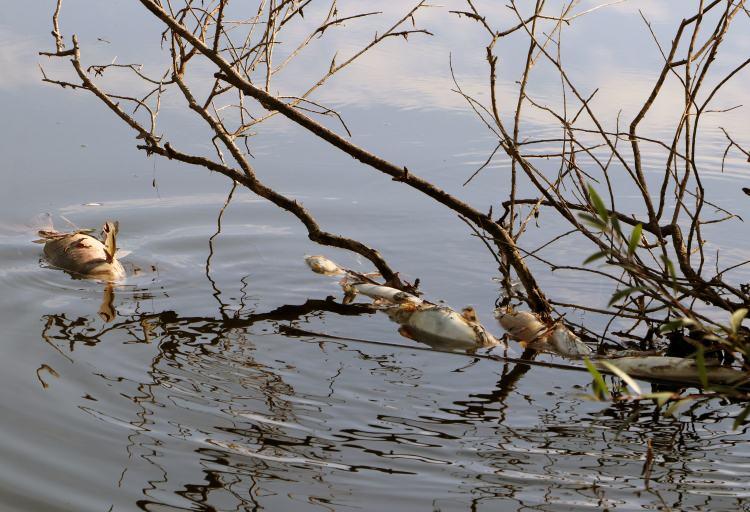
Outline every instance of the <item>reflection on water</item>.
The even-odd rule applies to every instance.
[[[76,220],[84,224],[101,215],[122,220],[122,246],[133,250],[126,283],[110,287],[39,266],[39,247],[29,243],[32,235],[10,234],[0,239],[2,286],[16,291],[0,295],[7,336],[0,353],[6,362],[1,375],[0,408],[3,412],[0,458],[20,462],[0,471],[0,499],[7,510],[251,510],[340,509],[533,510],[592,509],[745,510],[750,459],[744,430],[731,431],[733,409],[712,402],[676,418],[664,417],[650,404],[599,404],[582,399],[589,383],[588,375],[504,362],[467,354],[445,354],[397,337],[394,323],[364,304],[341,305],[339,286],[309,272],[301,258],[312,249],[262,204],[216,196],[165,207],[156,201],[78,210]],[[441,291],[453,307],[473,302],[486,320],[498,290],[475,270],[445,265],[435,272],[426,265],[421,276],[434,295]],[[403,214],[383,215],[381,229],[395,238],[383,241],[397,259],[422,264],[399,238]],[[447,260],[481,258],[481,247],[455,246],[448,251]],[[338,202],[308,200],[308,204],[334,225]],[[597,284],[585,282],[570,293],[593,293]],[[433,251],[438,262],[447,244],[441,239]],[[464,236],[460,222],[449,228],[457,239]],[[649,440],[654,451],[646,479]],[[311,331],[330,333],[338,338],[312,336]],[[381,340],[379,345],[350,338]]]
[[[293,508],[311,506],[332,510],[344,507],[379,508],[385,495],[398,496],[391,509],[402,510],[432,506],[435,510],[499,508],[553,510],[566,508],[619,509],[725,510],[742,508],[750,455],[743,447],[743,432],[729,433],[728,412],[713,404],[679,418],[663,417],[651,404],[591,404],[577,396],[585,379],[562,376],[542,367],[520,372],[512,365],[457,354],[417,353],[409,349],[312,338],[292,338],[276,335],[280,327],[300,325],[319,315],[366,315],[373,312],[364,305],[342,305],[330,300],[310,300],[260,313],[248,312],[235,318],[187,317],[172,311],[120,315],[108,324],[94,315],[73,317],[63,314],[43,316],[42,338],[93,377],[77,407],[91,422],[104,423],[109,442],[124,453],[117,480],[109,483],[116,510],[118,495],[133,500],[142,510],[209,509],[234,510]],[[648,440],[653,445],[653,462],[648,483],[643,476]],[[145,367],[137,369],[136,353],[151,355]],[[47,367],[43,370],[58,377],[68,372]],[[61,383],[44,375],[50,390]]]

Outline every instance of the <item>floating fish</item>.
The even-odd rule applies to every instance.
[[[367,296],[395,322],[401,325],[399,332],[406,337],[440,348],[470,349],[500,345],[501,341],[488,332],[478,321],[473,308],[466,308],[461,314],[448,307],[431,303],[413,294],[378,283],[372,278],[375,274],[363,274],[345,269],[323,256],[309,256],[304,260],[314,272],[326,275],[344,275],[340,283],[345,293],[345,302],[350,302],[358,295]]]
[[[351,282],[351,278],[342,280],[341,285],[347,296],[349,302],[358,294],[364,295],[378,301],[393,304],[407,304],[420,305],[426,302],[424,300],[414,295],[392,287],[366,282]]]
[[[507,308],[500,308],[495,311],[495,316],[503,328],[507,331],[511,338],[521,342],[530,343],[536,340],[549,329],[535,314],[523,311],[518,311],[509,307]]]
[[[496,309],[495,315],[501,325],[508,333],[510,337],[518,341],[524,346],[535,350],[550,352],[573,359],[578,359],[591,355],[594,351],[565,325],[561,322],[557,322],[550,327],[539,319],[534,313],[523,311],[517,311],[511,307]]]
[[[592,348],[587,345],[574,333],[562,323],[558,323],[550,335],[547,339],[547,343],[554,348],[556,353],[569,357],[578,358],[588,356],[594,353]]]
[[[318,255],[313,255],[311,256],[305,256],[305,262],[313,272],[324,275],[340,275],[345,273],[345,271],[332,261],[324,256]]]
[[[79,230],[72,232],[64,233],[51,230],[40,230],[38,233],[41,239],[35,242],[44,243],[44,256],[50,264],[78,276],[99,279],[107,281],[117,281],[125,278],[126,274],[124,269],[117,257],[122,255],[117,251],[116,240],[118,229],[118,222],[107,221],[102,228],[102,241],[88,234],[93,230]]]
[[[402,335],[433,346],[448,347],[459,349],[466,349],[499,346],[501,342],[490,333],[477,321],[468,315],[459,313],[448,307],[432,304],[424,301],[420,304],[401,304],[397,307],[386,309],[389,318],[403,326],[399,331]]]

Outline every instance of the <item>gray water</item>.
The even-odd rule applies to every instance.
[[[506,353],[502,348],[479,354],[444,353],[400,336],[387,317],[340,306],[341,293],[334,280],[310,273],[302,256],[321,252],[354,269],[370,270],[368,263],[344,252],[313,245],[296,219],[239,188],[216,226],[231,185],[220,176],[141,154],[131,134],[91,97],[40,83],[36,52],[50,48],[50,5],[8,6],[0,23],[0,108],[2,112],[0,218],[0,511],[265,510],[748,510],[750,463],[747,428],[731,429],[738,407],[713,401],[669,418],[649,404],[595,402],[586,398],[591,380],[585,372],[522,366],[482,357]],[[500,334],[490,315],[498,294],[496,263],[490,253],[453,214],[335,151],[300,130],[274,121],[251,142],[259,177],[305,204],[327,230],[353,236],[377,248],[410,280],[420,278],[425,296],[459,307],[473,303],[486,326]],[[451,89],[447,52],[458,45],[468,56],[453,60],[464,83],[480,92],[484,84],[480,35],[444,14],[453,4],[427,16],[436,38],[392,43],[338,79],[318,97],[341,109],[356,141],[484,208],[508,194],[507,162],[498,160],[465,189],[461,184],[492,151],[494,141]],[[634,1],[582,19],[569,44],[577,49],[570,62],[575,78],[599,83],[608,92],[599,107],[610,114],[632,110],[643,98],[659,58],[635,9],[644,6],[665,39],[675,27],[674,6]],[[69,221],[94,228],[107,219],[119,219],[128,280],[114,289],[46,267],[33,229],[47,222],[47,213],[60,229]],[[125,63],[158,40],[158,29],[135,3],[66,1],[63,32],[77,31],[91,54],[110,61],[115,50],[95,38],[111,40]],[[707,186],[742,214],[747,165],[735,156],[722,175],[715,150],[704,161]],[[546,294],[572,302],[581,297],[606,303],[611,285],[538,268]],[[714,243],[731,241],[724,253],[739,261],[748,257],[747,237],[736,237],[743,223],[715,230]],[[205,144],[201,132],[171,104],[172,125],[189,144]],[[562,261],[584,259],[588,250],[570,240],[545,253]],[[746,108],[723,117],[719,123],[747,141]],[[744,103],[746,74],[726,93],[725,105]],[[529,246],[548,239],[556,225],[543,223],[528,233]],[[655,133],[670,128],[669,105],[648,122]],[[747,55],[750,31],[727,46],[731,55]],[[642,475],[649,440],[655,456],[649,481]],[[383,13],[383,25],[397,14],[396,6],[373,1]],[[702,139],[706,148],[722,146],[715,126]],[[521,45],[505,50],[509,65],[523,57]],[[575,319],[599,328],[598,318],[572,312]],[[535,90],[542,96],[556,84],[551,76]],[[387,71],[395,51],[401,51],[397,74]],[[530,129],[543,134],[542,119],[530,119]],[[607,45],[598,42],[615,26],[619,29]],[[513,343],[507,355],[520,354]]]

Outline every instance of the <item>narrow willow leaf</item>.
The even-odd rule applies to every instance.
[[[599,363],[611,372],[621,378],[636,395],[642,395],[642,391],[640,387],[634,379],[621,369],[609,362],[604,360]]]
[[[741,308],[732,313],[730,321],[731,333],[736,334],[741,326],[742,322],[748,313],[748,308]]]
[[[595,253],[594,253],[587,258],[583,261],[583,265],[585,265],[591,263],[604,257],[607,256],[608,252],[606,251],[600,251]]]
[[[628,255],[631,256],[634,254],[642,238],[642,224],[638,223],[632,230],[629,242],[628,249]]]
[[[590,199],[598,214],[602,221],[606,224],[609,220],[609,214],[602,199],[595,190],[592,185],[589,184],[588,189]]]
[[[579,394],[578,397],[584,400],[597,402],[602,400],[600,398],[593,394]]]
[[[583,213],[578,215],[583,221],[591,226],[603,231],[606,229],[606,224],[601,221],[598,217]]]
[[[692,398],[685,398],[680,400],[676,401],[671,405],[668,408],[665,412],[665,416],[675,416],[675,414],[680,407],[686,404],[693,402],[695,400]]]
[[[654,392],[643,395],[642,394],[642,398],[646,398],[655,400],[658,406],[662,407],[670,400],[678,396],[672,392]]]
[[[611,216],[611,221],[612,225],[619,236],[624,240],[625,239],[619,220],[614,215],[612,218]]]
[[[678,318],[662,325],[659,330],[662,334],[674,331],[679,328],[680,328],[696,324],[692,319],[686,318]]]
[[[663,256],[661,256],[661,258],[664,264],[673,283],[673,287],[676,286],[676,273],[675,268],[673,263],[670,259]]]
[[[643,291],[646,289],[640,285],[635,287],[629,287],[615,292],[610,299],[608,306],[609,307],[616,303],[621,299],[628,296],[637,291]]]
[[[708,381],[706,368],[705,357],[705,349],[702,345],[698,345],[696,355],[696,364],[699,378],[701,385],[704,389],[708,387]]]
[[[587,369],[592,376],[593,380],[593,391],[596,396],[600,399],[606,398],[609,394],[609,390],[603,377],[601,373],[597,369],[591,362],[588,358],[584,358],[584,363]]]
[[[733,425],[733,429],[735,430],[744,423],[750,413],[750,405],[746,406],[735,418]]]

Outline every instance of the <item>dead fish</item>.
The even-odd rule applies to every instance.
[[[500,341],[491,334],[477,321],[476,312],[471,308],[465,308],[461,314],[448,307],[433,304],[413,294],[391,287],[380,284],[372,279],[379,274],[363,274],[342,268],[335,263],[322,256],[306,256],[305,261],[314,272],[326,275],[343,275],[340,284],[345,294],[344,303],[350,302],[358,295],[367,296],[395,322],[402,326],[399,332],[405,336],[435,346],[468,349],[501,345]]]
[[[117,258],[116,238],[118,230],[118,222],[107,221],[102,228],[102,241],[90,235],[91,230],[79,230],[74,232],[64,233],[54,231],[40,230],[38,233],[41,238],[37,243],[44,243],[44,256],[50,264],[79,276],[110,281],[117,281],[126,277],[125,269]]]
[[[469,307],[459,313],[449,307],[436,305],[414,295],[395,288],[377,284],[358,282],[358,276],[348,275],[342,280],[341,285],[347,296],[351,298],[357,294],[361,294],[373,299],[375,303],[382,307],[391,319],[405,328],[402,334],[434,346],[451,346],[457,348],[466,348],[489,347],[502,344],[478,322],[474,309]]]
[[[592,354],[593,350],[587,345],[563,323],[559,322],[550,328],[533,313],[524,311],[517,311],[511,307],[496,309],[495,315],[502,327],[507,331],[511,338],[518,340],[524,346],[535,350],[555,353],[562,356],[574,359],[585,357]]]
[[[547,339],[547,343],[553,348],[554,352],[566,357],[573,358],[581,358],[589,356],[593,353],[593,349],[587,345],[574,333],[563,324],[559,323]]]
[[[395,304],[407,303],[416,304],[422,304],[424,300],[416,296],[398,289],[382,285],[358,282],[351,282],[350,279],[344,278],[340,284],[351,301],[358,294],[364,295],[378,301]]]
[[[547,326],[534,314],[526,311],[517,311],[511,307],[506,308],[500,308],[495,311],[495,316],[501,325],[513,339],[528,343],[533,342],[548,330]]]
[[[340,275],[345,273],[345,271],[335,263],[326,257],[319,255],[305,256],[305,262],[313,272],[324,275]]]
[[[384,310],[392,320],[402,326],[401,334],[433,346],[467,349],[472,348],[493,347],[502,343],[485,329],[478,321],[467,318],[467,314],[461,314],[448,307],[422,302],[421,304],[407,303]]]

